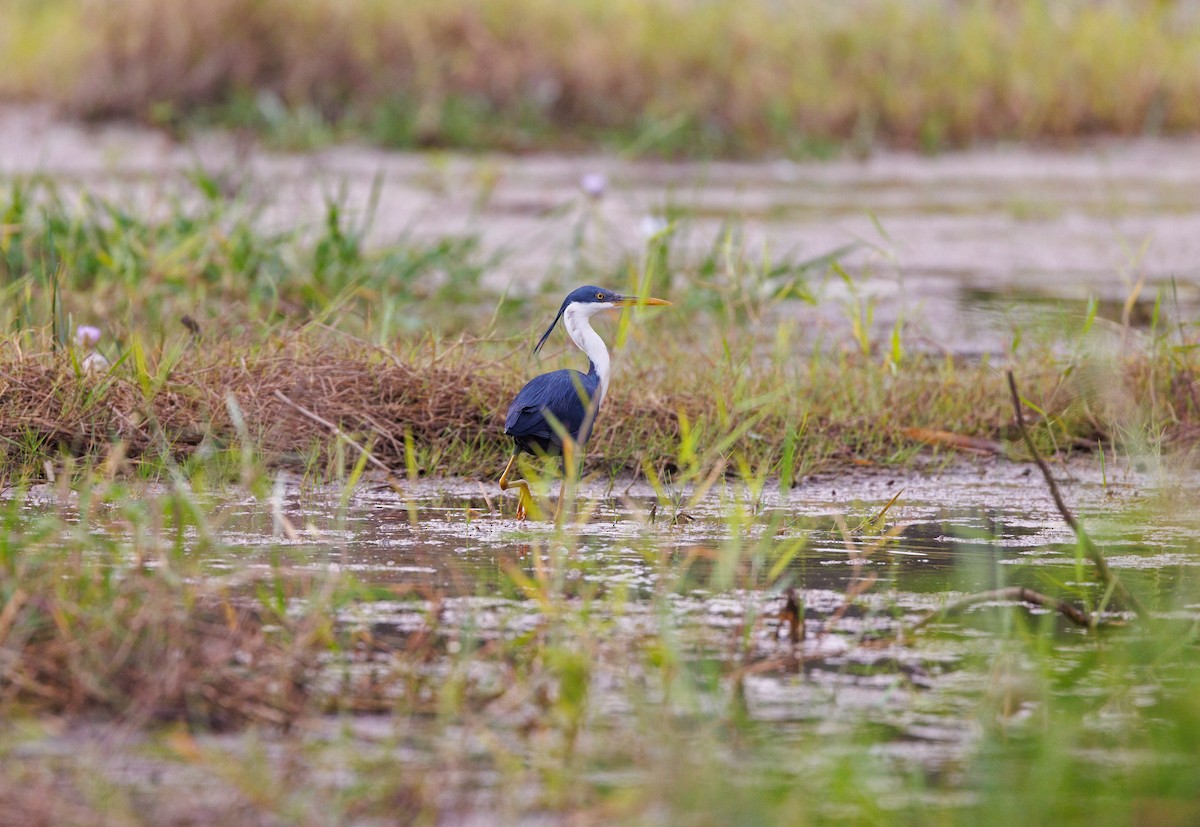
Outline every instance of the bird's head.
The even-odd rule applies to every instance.
[[[589,317],[603,311],[617,308],[635,306],[668,306],[671,302],[661,299],[649,297],[626,296],[616,292],[595,286],[583,286],[568,294],[554,320],[539,340],[533,351],[538,353],[558,322],[566,312],[571,311]]]

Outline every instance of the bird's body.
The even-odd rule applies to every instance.
[[[593,366],[587,374],[571,369],[560,370],[538,376],[525,385],[515,398],[508,411],[505,424],[505,434],[513,438],[516,449],[524,453],[557,456],[562,454],[563,439],[546,416],[545,411],[555,412],[563,431],[578,444],[584,445],[590,437],[596,415],[588,416],[588,410],[600,387],[600,378]]]
[[[508,481],[508,475],[517,456],[522,452],[543,456],[563,456],[565,472],[574,450],[585,445],[591,435],[596,418],[608,388],[611,364],[607,349],[603,341],[590,325],[590,317],[605,310],[641,304],[665,305],[670,303],[659,299],[628,297],[598,287],[586,286],[577,289],[566,297],[556,318],[542,336],[534,350],[538,352],[561,317],[570,338],[589,358],[589,369],[586,374],[574,369],[560,370],[538,376],[528,382],[515,397],[506,414],[505,433],[514,440],[514,453],[500,480],[501,490],[513,485],[521,489],[522,495],[518,516],[522,516],[531,501],[527,483],[522,480]]]

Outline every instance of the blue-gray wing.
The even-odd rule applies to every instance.
[[[599,387],[599,378],[572,370],[560,370],[535,377],[522,388],[508,409],[504,433],[518,440],[550,441],[560,446],[562,442],[545,413],[549,412],[578,442],[586,442],[591,430],[587,407]],[[586,433],[580,433],[586,424]]]

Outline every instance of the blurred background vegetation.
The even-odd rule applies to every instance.
[[[1074,139],[1088,135],[1181,133],[1200,127],[1200,5],[1169,0],[857,0],[833,4],[812,0],[353,0],[0,0],[0,99],[49,101],[87,118],[129,117],[182,132],[209,125],[248,127],[278,147],[301,149],[348,137],[391,147],[440,146],[511,151],[604,149],[660,156],[820,156],[848,146],[862,152],[879,145],[934,151],[982,140]]]

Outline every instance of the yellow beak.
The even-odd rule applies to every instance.
[[[623,296],[615,303],[617,307],[640,306],[670,306],[671,302],[662,299],[650,297],[637,297]]]

